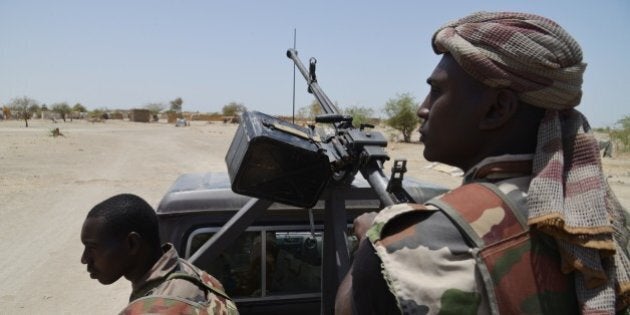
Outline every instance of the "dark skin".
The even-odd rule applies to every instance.
[[[84,222],[81,233],[81,240],[85,247],[81,257],[81,263],[86,265],[91,278],[97,279],[100,283],[107,285],[115,282],[123,276],[133,283],[139,280],[157,261],[161,257],[162,253],[161,248],[149,245],[138,233],[132,232],[121,236],[111,235],[105,227],[105,220],[101,217],[88,217]]]
[[[508,154],[525,154],[535,152],[538,126],[544,114],[544,110],[532,107],[519,101],[516,92],[506,88],[491,88],[474,79],[463,70],[451,55],[445,53],[427,81],[431,88],[429,93],[419,107],[417,114],[424,122],[420,128],[421,140],[424,144],[424,156],[427,160],[448,164],[467,171],[486,157]],[[363,267],[362,262],[356,258],[351,268],[339,287],[335,307],[335,314],[352,314],[353,303],[366,303],[353,300],[352,273],[355,268]],[[354,223],[354,229],[363,246],[368,245],[364,239],[365,233],[372,223],[376,212],[359,216]],[[394,222],[389,230],[384,232],[384,238],[393,237],[400,231],[418,222]]]
[[[507,154],[534,153],[536,145],[538,123],[545,111],[520,103],[515,92],[505,88],[492,88],[484,85],[467,74],[450,55],[445,54],[427,81],[431,89],[416,114],[425,121],[420,128],[421,140],[425,144],[424,157],[428,160],[456,166],[466,171],[486,157]]]

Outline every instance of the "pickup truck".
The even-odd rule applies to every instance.
[[[235,301],[241,314],[320,314],[322,295],[322,259],[324,200],[319,200],[311,210],[275,202],[227,248],[208,264],[199,266],[220,280],[228,293]],[[157,209],[162,241],[173,243],[181,256],[187,258],[194,254],[200,246],[222,227],[251,197],[235,194],[230,187],[230,180],[227,173],[182,174],[168,190]],[[332,192],[334,198],[345,200],[346,215],[348,231],[346,232],[348,248],[351,254],[358,244],[351,232],[351,225],[355,217],[365,212],[379,211],[382,207],[378,197],[365,179],[356,177],[347,189]],[[402,185],[416,203],[422,203],[446,191],[443,187],[405,177]]]

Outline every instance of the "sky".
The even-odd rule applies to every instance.
[[[426,80],[439,60],[431,49],[430,40],[434,31],[447,22],[477,11],[521,11],[542,15],[557,21],[580,43],[588,66],[584,78],[582,103],[578,108],[587,116],[594,127],[613,126],[616,121],[630,113],[630,86],[627,79],[630,72],[630,0],[596,1],[577,0],[481,1],[298,1],[271,0],[245,1],[167,1],[149,0],[127,1],[54,1],[0,0],[0,104],[6,104],[16,97],[29,96],[41,104],[80,103],[90,110],[142,108],[149,103],[163,103],[167,106],[172,99],[182,97],[184,111],[218,112],[229,102],[240,102],[249,109],[276,115],[290,115],[293,110],[293,64],[284,53],[294,45],[294,29],[297,34],[296,46],[302,62],[306,64],[311,56],[316,58],[319,85],[339,107],[359,106],[372,108],[379,116],[386,102],[402,93],[410,93],[419,103],[428,91]],[[304,78],[296,72],[295,109],[306,106],[314,99],[307,92]]]

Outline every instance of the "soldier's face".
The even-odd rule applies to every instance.
[[[128,250],[124,239],[117,239],[112,236],[107,234],[104,228],[104,218],[100,217],[94,218],[87,218],[83,225],[81,233],[81,240],[84,245],[84,250],[81,257],[81,262],[87,265],[87,270],[91,278],[96,279],[101,283],[106,285],[113,283],[123,276],[128,270]]]
[[[424,156],[427,160],[440,162],[459,167],[465,170],[477,163],[480,154],[479,150],[482,132],[478,127],[485,114],[484,110],[492,99],[491,88],[486,87],[466,73],[449,54],[445,54],[427,81],[430,86],[430,91],[418,110],[418,116],[424,121],[420,128],[421,140],[424,144]]]

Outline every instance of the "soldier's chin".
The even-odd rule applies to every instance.
[[[116,282],[117,279],[111,279],[105,278],[97,274],[91,274],[90,276],[95,279],[100,283],[104,285],[108,285],[113,283]]]
[[[432,156],[431,151],[427,149],[426,144],[423,151],[423,156],[427,161],[431,162],[435,162],[435,158]]]

